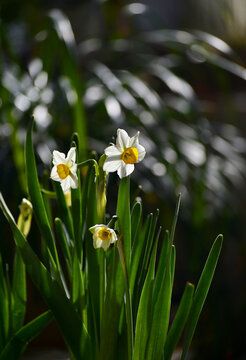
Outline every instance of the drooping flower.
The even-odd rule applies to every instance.
[[[146,152],[144,147],[139,144],[139,132],[133,137],[129,137],[126,131],[122,129],[118,129],[117,132],[116,144],[111,145],[105,149],[105,153],[107,156],[103,166],[103,170],[108,172],[112,172],[117,171],[120,178],[126,177],[134,171],[134,164],[142,161],[144,157]]]
[[[30,230],[32,217],[33,208],[31,202],[25,198],[23,198],[22,201],[21,205],[19,206],[20,212],[17,223],[17,225],[24,235],[27,236]]]
[[[76,148],[72,147],[69,151],[66,158],[65,154],[58,151],[53,151],[53,165],[54,165],[51,171],[51,175],[50,176],[52,180],[61,182],[60,183],[64,193],[71,188],[77,188],[78,186],[78,179],[76,171],[77,171],[77,164],[75,163],[76,157]]]
[[[116,234],[114,230],[105,225],[101,224],[97,224],[89,228],[90,231],[93,235],[93,245],[95,249],[102,247],[105,251],[109,248],[110,244],[111,244],[115,243],[118,239]]]

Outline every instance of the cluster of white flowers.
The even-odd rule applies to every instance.
[[[139,144],[139,132],[131,138],[124,129],[118,129],[117,132],[116,144],[112,144],[105,149],[105,153],[107,156],[102,169],[106,172],[116,172],[121,179],[131,174],[134,170],[134,164],[143,160],[146,152],[144,147]],[[71,188],[78,188],[78,182],[76,158],[76,148],[72,146],[67,155],[58,151],[53,151],[53,166],[50,176],[52,180],[60,182],[64,193],[68,191]],[[98,248],[102,247],[106,251],[112,243],[117,242],[117,236],[113,230],[102,224],[93,226],[89,229],[93,235],[93,244],[94,248]]]

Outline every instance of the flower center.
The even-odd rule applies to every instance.
[[[134,147],[127,147],[122,154],[122,160],[127,164],[135,164],[138,159],[138,152],[136,148]]]
[[[104,228],[102,229],[98,232],[98,235],[100,239],[105,241],[106,239],[107,241],[110,240],[111,235],[110,231]]]
[[[58,166],[57,164],[57,172],[60,178],[63,179],[64,179],[69,175],[70,171],[69,167],[67,165],[63,164],[59,164]]]

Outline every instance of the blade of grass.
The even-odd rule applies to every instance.
[[[0,192],[0,206],[11,227],[16,244],[20,251],[27,270],[32,280],[39,291],[52,311],[59,327],[64,337],[65,342],[70,350],[74,354],[75,358],[82,359],[86,352],[89,358],[91,349],[90,344],[90,339],[87,330],[78,314],[66,296],[65,292],[59,285],[56,280],[52,278],[47,270],[40,261],[17,226],[14,219],[3,198]]]
[[[71,255],[67,239],[66,240],[66,236],[64,232],[63,225],[62,221],[58,218],[55,218],[55,225],[58,237],[62,250],[63,255],[65,260],[66,260],[68,267],[68,269],[71,273],[71,266],[72,262]]]
[[[142,205],[140,202],[136,202],[134,205],[134,206],[131,213],[131,234],[132,244],[134,244],[135,237],[136,237],[139,230],[140,223],[142,214]]]
[[[1,318],[0,325],[0,352],[3,347],[4,347],[7,340],[8,331],[9,327],[9,309],[8,305],[9,301],[9,297],[5,276],[3,269],[3,266],[1,254],[0,252],[0,303],[0,320]]]
[[[174,277],[175,271],[176,255],[176,250],[174,245],[172,245],[171,252],[171,278],[172,286],[173,288]]]
[[[157,246],[158,242],[156,240],[155,246],[152,253],[149,268],[147,274],[142,291],[139,304],[137,315],[135,331],[135,340],[133,356],[133,360],[144,359],[145,357],[145,353],[147,345],[148,335],[149,337],[149,331],[151,324],[151,309],[152,297],[154,274],[155,270],[156,256]]]
[[[51,321],[53,316],[51,311],[47,311],[30,322],[23,327],[18,331],[15,334],[8,343],[0,354],[0,360],[18,360],[21,355],[24,351],[29,342],[39,334]]]
[[[179,340],[189,314],[192,301],[192,299],[194,291],[194,285],[190,283],[187,283],[183,294],[180,302],[179,307],[174,319],[167,336],[164,349],[164,359],[167,360],[171,359],[171,357]]]
[[[80,171],[77,171],[78,181],[79,185],[77,189],[71,189],[72,207],[72,216],[74,233],[75,245],[78,257],[78,258],[81,262],[82,258],[82,219],[81,190]],[[78,159],[79,151],[79,139],[77,134],[73,134],[73,136],[72,147],[76,147],[76,159]]]
[[[191,343],[197,323],[205,301],[210,287],[218,260],[221,251],[223,240],[223,236],[219,235],[216,239],[211,249],[206,262],[197,286],[192,303],[189,316],[188,318],[187,325],[185,332],[185,337],[181,359],[182,360],[186,359],[187,352]]]
[[[13,276],[12,288],[12,292],[11,313],[11,332],[15,333],[23,325],[25,316],[26,308],[26,299],[27,301],[26,292],[26,275],[25,266],[18,248],[16,248]]]
[[[171,273],[170,254],[168,254],[169,259],[166,267],[164,276],[162,280],[161,286],[155,304],[153,304],[154,307],[152,321],[149,338],[148,344],[147,355],[146,359],[151,360],[153,359],[158,360],[162,359],[164,345],[165,343],[167,331],[169,323],[171,300],[172,288]],[[171,252],[171,248],[169,248],[169,252]]]
[[[128,360],[132,360],[133,346],[134,339],[133,336],[133,328],[132,309],[130,291],[128,273],[126,263],[126,259],[124,251],[123,235],[122,234],[118,240],[117,245],[117,246],[123,271],[125,283],[125,294],[126,302],[125,300],[126,308],[125,306],[126,312],[127,336],[128,354]]]
[[[131,227],[130,204],[130,177],[128,176],[123,178],[120,182],[119,190],[118,192],[117,207],[116,214],[118,218],[118,230],[123,234],[124,248],[124,254],[125,252],[127,271],[129,272],[131,260]]]
[[[159,292],[160,289],[163,281],[163,274],[165,274],[165,271],[168,259],[168,251],[170,246],[170,242],[169,235],[168,231],[166,231],[164,237],[159,260],[157,272],[154,285],[153,300],[153,306],[155,306]]]
[[[103,328],[101,341],[100,346],[100,360],[115,360],[117,352],[118,331],[120,316],[122,308],[124,292],[124,280],[122,268],[120,263],[119,254],[115,245],[111,252],[108,266],[107,279],[107,283],[105,301],[104,309],[103,314]],[[110,334],[110,337],[107,335]]]
[[[63,191],[61,187],[60,183],[54,181],[53,184],[57,197],[57,202],[59,210],[59,215],[61,218],[66,227],[66,229],[69,235],[70,239],[74,240],[74,235],[73,224],[70,210],[68,206],[67,205]]]
[[[25,153],[26,165],[26,173],[27,177],[28,189],[33,207],[34,214],[38,225],[42,235],[51,253],[56,264],[59,270],[59,266],[58,259],[54,239],[48,219],[42,195],[38,179],[38,174],[37,174],[35,157],[33,148],[32,139],[32,133],[33,121],[32,121],[27,132],[26,141]]]
[[[154,215],[150,214],[142,227],[142,231],[137,234],[136,241],[134,241],[132,251],[132,257],[130,275],[130,282],[131,294],[133,297],[134,290],[136,283],[136,279],[138,279],[140,275],[141,262],[143,261],[142,256],[142,254],[144,250],[144,245],[146,244],[149,231],[152,221],[153,216]],[[136,275],[139,274],[139,276]]]

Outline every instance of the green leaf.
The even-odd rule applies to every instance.
[[[174,275],[175,271],[176,255],[176,250],[174,245],[172,245],[171,252],[171,276],[172,286],[173,288]]]
[[[74,240],[74,237],[73,224],[70,210],[67,205],[65,198],[64,193],[59,182],[54,181],[53,184],[54,187],[56,192],[57,198],[57,202],[59,211],[59,215],[61,219],[65,225],[67,231],[69,235],[70,239]]]
[[[4,346],[7,340],[8,333],[9,329],[9,306],[10,296],[6,282],[5,276],[3,271],[3,267],[1,253],[0,254],[0,305],[0,320],[1,318],[0,325],[0,351]]]
[[[137,236],[138,230],[139,232],[139,227],[141,219],[142,213],[142,205],[140,202],[136,202],[134,205],[134,206],[131,213],[131,236],[132,242],[134,245],[134,241]]]
[[[133,360],[145,359],[145,353],[147,345],[148,335],[149,337],[149,330],[151,325],[151,321],[152,311],[151,313],[152,298],[153,284],[155,268],[156,259],[157,243],[158,243],[156,240],[155,246],[152,253],[149,267],[144,284],[141,295],[137,315],[135,333],[135,342],[133,356]]]
[[[137,234],[135,235],[137,236],[133,244],[132,253],[131,263],[130,276],[130,283],[131,295],[133,294],[136,280],[137,277],[138,279],[137,273],[140,277],[141,262],[142,263],[141,259],[144,249],[144,245],[146,244],[149,230],[150,226],[151,226],[153,214],[150,214],[142,227],[141,231]]]
[[[87,206],[86,226],[85,233],[85,247],[87,263],[88,270],[87,273],[88,286],[90,294],[91,301],[89,305],[91,310],[91,314],[94,314],[95,319],[95,323],[97,327],[95,330],[98,337],[100,327],[99,323],[100,315],[100,282],[99,259],[99,254],[100,250],[94,249],[92,235],[88,229],[92,226],[98,223],[97,209],[96,202],[97,201],[96,194],[96,171],[95,166],[90,166],[88,172],[87,176],[89,177],[88,183]]]
[[[53,316],[51,311],[47,311],[27,324],[18,331],[15,334],[8,343],[0,354],[0,360],[13,360],[18,359],[24,351],[28,343],[40,333],[51,321]]]
[[[119,324],[123,301],[124,291],[124,278],[122,268],[120,262],[119,255],[116,246],[114,246],[111,252],[110,257],[110,261],[107,276],[107,283],[105,301],[105,305],[103,313],[102,331],[102,335],[100,347],[100,359],[115,360],[117,352],[118,346],[117,342],[118,340],[118,334]]]
[[[76,250],[77,250],[78,259],[82,259],[82,217],[81,190],[80,171],[77,171],[78,181],[79,185],[77,189],[71,189],[72,207],[72,215],[74,234]],[[74,141],[72,141],[72,146],[76,147],[76,153],[77,153],[76,157],[78,160],[79,148],[79,140],[77,134],[73,134]]]
[[[170,235],[171,245],[173,245],[174,238],[176,226],[179,212],[181,200],[181,194],[179,194],[177,200],[175,211],[174,217],[172,225],[172,227]]]
[[[28,187],[29,192],[34,212],[35,217],[42,235],[49,249],[58,268],[59,268],[58,258],[53,235],[51,229],[48,219],[42,195],[38,179],[38,177],[35,158],[32,141],[32,129],[33,123],[32,121],[27,132],[26,141],[25,153],[26,165],[26,171]]]
[[[23,325],[25,316],[26,308],[26,275],[25,266],[18,248],[16,248],[13,276],[12,290],[11,313],[11,332],[14,333]]]
[[[131,260],[131,227],[130,204],[130,177],[128,176],[121,179],[118,193],[117,208],[116,213],[118,217],[119,226],[118,230],[123,234],[124,249],[126,260],[127,271],[129,272]]]
[[[171,357],[179,340],[189,314],[192,301],[192,299],[194,291],[194,285],[190,283],[187,283],[185,289],[185,290],[182,296],[179,307],[174,319],[167,336],[165,345],[164,350],[164,359],[167,360],[171,359]]]
[[[156,227],[159,215],[159,211],[158,208],[156,212],[154,215],[153,220],[151,223],[151,225],[149,231],[148,236],[145,243],[145,252],[143,261],[142,272],[140,276],[140,280],[139,282],[143,284],[143,282],[146,272],[150,259],[151,252],[153,243],[155,236],[156,231]]]
[[[152,321],[149,338],[147,354],[147,360],[151,360],[153,359],[157,360],[162,359],[164,345],[165,343],[167,331],[169,323],[170,312],[171,302],[172,286],[171,271],[171,252],[172,248],[168,245],[167,259],[168,257],[167,263],[165,267],[165,274],[162,273],[162,278],[159,290],[156,294],[156,303],[153,302],[153,314]],[[158,272],[160,273],[160,268],[158,268],[156,280],[160,281],[160,275],[158,277]],[[155,285],[155,289],[157,289],[156,284]],[[155,300],[153,297],[153,301]]]
[[[211,283],[221,250],[223,241],[223,236],[219,235],[216,239],[211,249],[206,262],[196,289],[192,303],[190,312],[185,333],[185,337],[182,355],[180,360],[184,360],[186,357],[188,349],[192,340],[193,335],[201,312],[206,298],[210,287]]]
[[[157,299],[157,297],[163,281],[163,276],[164,276],[167,263],[168,259],[170,244],[170,240],[168,231],[166,231],[164,237],[160,255],[157,272],[154,285],[153,302],[153,306],[155,306]]]
[[[35,254],[16,224],[14,219],[3,198],[0,192],[0,206],[11,227],[15,241],[20,251],[27,270],[32,280],[53,313],[59,327],[64,337],[65,342],[70,350],[74,354],[75,358],[82,359],[85,353],[87,353],[89,358],[91,349],[89,336],[87,330],[78,314],[57,281],[53,279],[47,270]]]
[[[71,266],[72,262],[71,255],[68,243],[68,241],[64,232],[63,224],[61,220],[59,218],[55,218],[55,224],[58,237],[62,250],[63,255],[65,260],[66,260],[68,266],[68,270],[71,271]]]

